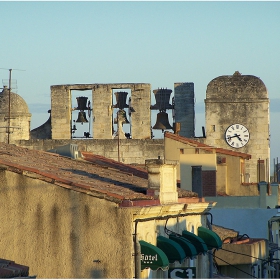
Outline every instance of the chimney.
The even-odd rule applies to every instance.
[[[164,164],[163,160],[159,159],[153,159],[144,161],[148,171],[148,186],[147,195],[154,196],[155,199],[159,199],[161,204],[168,204],[177,203],[178,201],[177,183],[176,170],[177,162],[169,164]]]

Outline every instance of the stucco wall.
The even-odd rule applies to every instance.
[[[146,159],[164,158],[164,139],[120,139],[119,144],[117,139],[94,139],[74,140],[76,139],[68,140],[56,140],[46,139],[48,140],[36,139],[38,140],[23,141],[17,141],[16,144],[20,146],[32,149],[48,151],[57,147],[60,146],[66,145],[70,143],[78,145],[78,151],[84,151],[91,152],[98,155],[104,156],[111,159],[118,160],[118,151],[119,149],[120,161],[124,163],[131,164],[135,163],[138,164],[145,164]]]
[[[131,217],[128,210],[119,208],[113,203],[82,193],[77,192],[35,179],[30,179],[25,176],[1,170],[0,175],[1,187],[0,207],[1,217],[0,238],[1,258],[10,259],[30,267],[30,275],[37,275],[37,278],[130,278],[134,277],[132,252],[133,248]],[[97,259],[101,262],[93,262]]]
[[[177,167],[177,176],[178,180],[181,180],[181,187],[188,190],[192,190],[192,179],[191,166],[201,165],[203,171],[208,170],[216,170],[216,188],[218,192],[225,193],[229,195],[239,195],[237,196],[246,195],[258,195],[258,190],[257,185],[243,185],[245,174],[243,174],[241,169],[242,163],[249,162],[237,156],[218,153],[210,153],[202,148],[197,148],[187,144],[165,137],[164,140],[164,152],[165,160],[179,161],[180,163]],[[245,167],[244,172],[245,173],[249,172]]]
[[[240,196],[257,195],[259,194],[258,190],[257,185],[243,185],[241,184],[245,182],[244,181],[245,174],[242,174],[241,165],[242,162],[248,162],[248,160],[240,159],[242,158],[226,155],[224,157],[226,160],[226,166],[227,166],[226,170],[227,182],[226,187],[223,191],[220,185],[219,187],[220,191],[224,192],[228,195]],[[219,176],[223,174],[221,174],[223,170],[218,170]],[[246,174],[248,170],[245,169]]]
[[[180,157],[180,163],[181,183],[181,187],[184,189],[188,190],[192,190],[192,166],[197,166],[201,165],[203,171],[210,170],[216,170],[216,154],[188,154],[190,155],[181,154]]]
[[[187,146],[186,145],[182,143],[166,137],[164,139],[164,156],[166,160],[177,161],[179,162],[180,154],[180,149],[182,149]],[[178,164],[177,169],[177,180],[180,180],[180,167]],[[191,152],[187,150],[186,153]]]

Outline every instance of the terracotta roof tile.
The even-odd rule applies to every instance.
[[[4,259],[0,259],[0,278],[9,278],[20,277],[18,278],[24,277],[22,278],[27,277],[28,279],[29,271],[29,267],[27,266],[22,265],[18,264],[13,261]]]
[[[148,175],[147,170],[143,169],[145,168],[140,168],[136,166],[133,166],[119,162],[99,155],[94,154],[90,152],[86,152],[82,151],[81,153],[84,159],[93,163],[101,166],[114,168],[133,175],[136,176],[146,179],[148,179]]]
[[[154,200],[154,197],[146,194],[148,184],[147,175],[147,171],[143,169],[119,163],[100,156],[96,156],[87,154],[87,158],[93,159],[95,163],[91,163],[84,160],[76,160],[55,154],[37,150],[33,150],[3,143],[0,143],[0,165],[10,171],[19,173],[34,178],[52,183],[70,189],[86,193],[97,197],[102,198],[119,203],[124,200]],[[178,188],[179,197],[196,197],[197,193],[182,191]]]
[[[11,171],[19,173],[23,173],[28,176],[29,175],[34,178],[50,181],[54,183],[64,184],[70,186],[74,189],[77,190],[81,189],[90,191],[93,194],[97,192],[104,195],[104,198],[116,200],[129,199],[154,199],[151,197],[146,195],[147,185],[147,179],[146,179],[123,172],[117,169],[109,169],[100,165],[94,164],[81,160],[76,160],[58,155],[37,150],[33,150],[3,143],[0,143],[0,164],[4,165]]]
[[[186,144],[190,145],[197,148],[202,148],[205,150],[209,151],[213,151],[213,148],[216,152],[217,153],[222,154],[235,156],[240,157],[246,159],[250,159],[252,155],[248,154],[230,150],[229,149],[219,148],[211,146],[205,144],[192,139],[180,136],[169,132],[165,132],[164,137]]]
[[[212,225],[212,230],[217,234],[218,234],[222,241],[223,241],[228,238],[236,238],[238,236],[239,232],[234,230],[235,229],[231,229],[216,225]]]

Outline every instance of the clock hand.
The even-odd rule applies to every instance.
[[[235,137],[237,137],[239,136],[235,134],[234,136],[228,136],[228,139],[231,139]]]
[[[241,140],[240,135],[235,134],[235,135],[238,139],[238,140],[242,142],[242,138]]]
[[[228,136],[228,140],[233,139],[231,138],[237,137],[239,141],[243,142],[242,141],[242,138],[241,140],[240,135],[236,134],[233,136]]]

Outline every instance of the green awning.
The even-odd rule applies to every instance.
[[[139,242],[141,246],[141,270],[142,270],[146,268],[151,268],[152,270],[156,270],[160,268],[164,270],[168,269],[169,265],[169,261],[166,255],[161,249],[156,246],[142,240],[139,241]]]
[[[197,253],[200,254],[200,253],[205,254],[208,250],[208,249],[207,245],[206,245],[204,240],[198,236],[186,230],[185,230],[183,231],[182,232],[182,236],[188,240],[193,244],[196,249]]]
[[[169,235],[169,239],[170,239],[176,242],[182,247],[185,252],[186,256],[192,259],[194,256],[198,255],[197,251],[195,247],[190,241],[185,238],[181,236],[178,236],[174,234],[170,234],[172,235]]]
[[[157,247],[159,247],[166,255],[170,263],[175,263],[173,262],[178,261],[181,263],[186,257],[185,251],[183,249],[178,243],[174,241],[162,236],[158,236],[157,239]]]
[[[208,229],[204,227],[198,227],[198,236],[203,239],[206,244],[208,248],[208,250],[210,250],[214,248],[219,249],[222,247],[222,241],[218,235],[214,232],[209,229]]]

